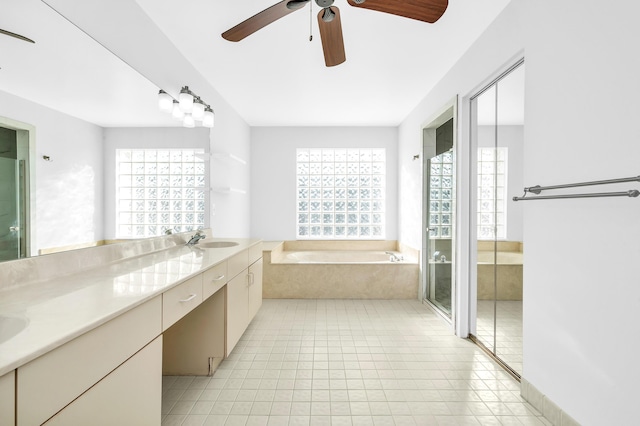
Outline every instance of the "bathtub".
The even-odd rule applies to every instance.
[[[287,241],[278,243],[267,243],[263,255],[264,260],[263,273],[263,298],[305,298],[316,299],[320,298],[343,299],[416,299],[418,295],[419,267],[416,253],[408,249],[400,250],[396,241]],[[405,259],[399,262],[392,262],[389,255],[385,251],[393,252]]]
[[[478,293],[477,298],[480,300],[493,300],[495,295],[495,300],[510,300],[521,301],[523,290],[523,260],[522,243],[516,242],[499,242],[497,247],[498,249],[494,258],[493,243],[481,245],[479,241],[478,247],[477,260],[477,289]],[[494,288],[494,278],[497,283]]]

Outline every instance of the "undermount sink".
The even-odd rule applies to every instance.
[[[25,318],[15,317],[0,316],[0,343],[4,343],[6,341],[10,339],[22,331],[27,326],[29,321]]]
[[[240,243],[229,241],[213,241],[211,242],[202,242],[197,244],[198,247],[205,248],[221,248],[237,246]]]

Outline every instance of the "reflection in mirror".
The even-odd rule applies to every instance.
[[[520,63],[472,100],[472,109],[475,113],[474,120],[476,124],[472,130],[474,144],[477,148],[477,301],[476,329],[473,333],[476,339],[517,375],[522,373],[522,314],[523,292],[523,226],[522,207],[511,202],[509,194],[520,191],[523,185],[524,115],[524,64]]]
[[[176,126],[171,119],[157,110],[157,87],[39,0],[7,0],[3,2],[2,29],[23,35],[35,41],[30,43],[0,33],[0,152],[2,184],[0,188],[0,260],[4,260],[102,244],[116,236],[105,233],[104,148],[104,130],[109,127],[161,127]]]

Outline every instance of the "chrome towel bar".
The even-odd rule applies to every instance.
[[[548,190],[561,189],[587,186],[611,184],[630,182],[640,182],[640,176],[632,177],[606,180],[583,182],[549,186],[542,186],[538,185],[524,188],[524,195],[521,197],[513,197],[512,200],[516,201],[550,199],[577,198],[617,197],[637,197],[640,195],[640,191],[636,190],[632,190],[617,192],[584,193],[580,194],[576,194],[554,195],[527,197],[527,193],[539,194],[543,191]]]
[[[620,197],[624,196],[629,197],[637,197],[640,195],[640,191],[636,190],[628,190],[630,191],[617,192],[595,193],[572,194],[562,195],[537,196],[529,197],[524,196],[522,197],[512,197],[513,201],[539,200],[544,199],[552,199],[575,198],[586,198],[609,197]]]

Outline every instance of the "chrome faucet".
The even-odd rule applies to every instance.
[[[395,253],[390,251],[385,251],[385,255],[386,254],[390,255],[390,261],[393,262],[399,262],[403,260],[403,256],[399,256]]]
[[[199,229],[191,238],[186,244],[188,246],[192,246],[197,244],[199,240],[204,239],[205,239],[205,236]]]

